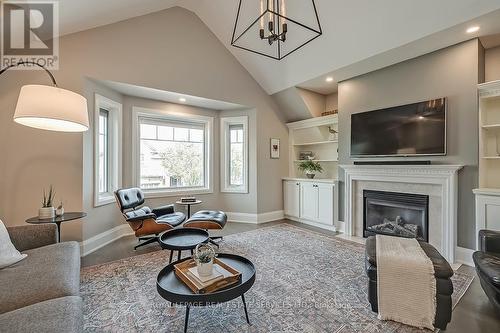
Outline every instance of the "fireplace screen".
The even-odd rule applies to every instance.
[[[429,197],[425,195],[365,190],[363,192],[364,200],[363,236],[367,237],[374,234],[381,234],[418,239],[428,241],[428,207]]]

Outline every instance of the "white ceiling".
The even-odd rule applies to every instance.
[[[500,8],[500,0],[421,0],[417,1],[385,0],[315,0],[323,30],[323,35],[305,47],[280,61],[270,59],[231,47],[230,42],[237,10],[238,0],[76,0],[60,0],[60,30],[62,35],[102,25],[111,23],[178,5],[186,8],[197,14],[221,41],[268,93],[272,94],[313,79],[319,84],[324,75],[333,73],[381,54],[388,55],[387,59],[391,58],[388,53],[442,31],[461,24],[472,24],[476,18]],[[459,41],[472,38],[459,30],[464,36],[432,41],[432,49],[448,46],[451,40]],[[411,48],[412,55],[416,56],[429,52],[429,45],[421,42]],[[258,0],[242,0],[253,1],[258,6]],[[378,65],[385,65],[378,59]]]

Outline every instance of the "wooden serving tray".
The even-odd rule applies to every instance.
[[[216,258],[214,260],[214,265],[217,264],[226,270],[231,273],[231,275],[217,280],[209,284],[204,284],[196,279],[192,278],[191,274],[187,272],[191,267],[196,267],[196,262],[192,259],[186,260],[180,263],[174,265],[175,270],[175,275],[187,285],[194,293],[201,294],[209,293],[217,291],[225,288],[235,284],[239,282],[241,278],[241,273],[235,269],[221,261]]]

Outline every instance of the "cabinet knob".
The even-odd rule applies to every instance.
[[[299,184],[300,183],[296,183],[297,187]]]

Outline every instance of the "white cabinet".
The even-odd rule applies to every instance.
[[[300,206],[301,208],[300,213],[300,217],[305,219],[312,220],[317,220],[318,214],[318,191],[317,184],[309,182],[301,182],[301,197]]]
[[[476,209],[476,235],[478,234],[479,230],[484,229],[500,231],[500,223],[498,217],[500,214],[500,190],[496,189],[476,189],[472,191],[475,193]],[[476,244],[476,249],[479,249],[479,244]],[[476,239],[477,242],[477,236]]]
[[[284,181],[284,209],[285,215],[295,217],[299,217],[300,213],[300,183],[296,181]]]
[[[300,222],[331,228],[335,225],[337,214],[337,207],[335,201],[337,200],[336,181],[316,181],[296,179],[292,179],[283,181],[284,193],[284,210],[286,216]]]
[[[334,197],[334,186],[330,184],[318,184],[318,222],[330,225],[334,225],[334,212],[335,208]]]

